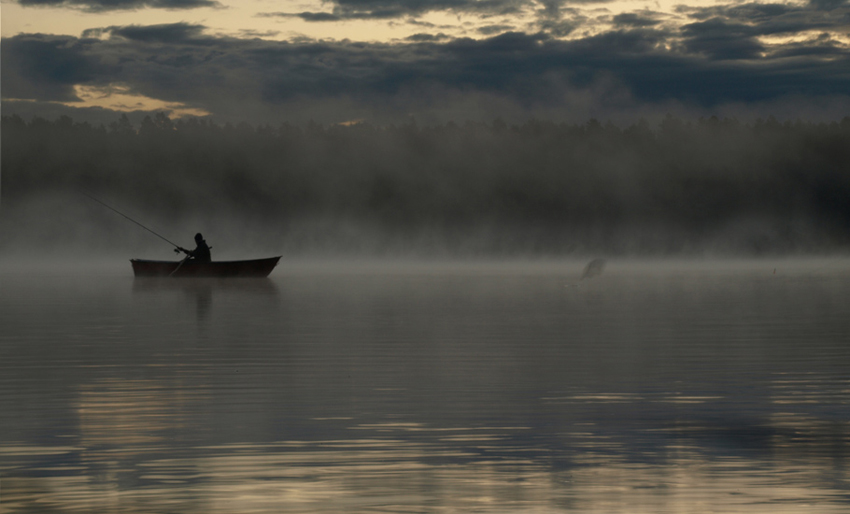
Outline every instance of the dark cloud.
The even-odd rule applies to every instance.
[[[439,34],[419,33],[410,36],[404,39],[413,42],[433,42],[442,41],[450,38],[446,35],[441,33]]]
[[[485,25],[477,28],[476,32],[483,35],[490,35],[499,34],[511,31],[516,28],[508,25],[498,24],[496,25]]]
[[[714,59],[752,59],[757,57],[766,49],[755,37],[756,31],[748,25],[729,23],[716,17],[706,21],[686,25],[681,29],[685,39],[685,47],[689,52],[705,54]]]
[[[835,10],[837,9],[848,6],[848,0],[810,0],[808,4],[818,10],[829,11]]]
[[[441,11],[476,13],[484,15],[503,15],[517,13],[522,7],[532,4],[531,0],[332,0],[333,7],[332,12],[304,12],[296,13],[274,12],[262,13],[258,16],[271,17],[297,17],[309,22],[329,22],[347,20],[382,19],[388,19],[419,16],[428,12]]]
[[[774,57],[780,58],[803,57],[841,57],[841,55],[846,53],[846,48],[827,34],[821,34],[821,35],[808,41],[783,44],[782,47],[774,52]]]
[[[311,11],[298,13],[276,12],[261,13],[257,16],[270,17],[296,17],[309,22],[333,22],[347,20],[414,18],[430,12],[441,11],[460,13],[474,13],[485,17],[515,14],[524,9],[543,5],[543,9],[538,10],[538,16],[550,24],[558,23],[566,12],[575,11],[566,5],[582,4],[605,3],[613,0],[445,0],[331,0],[332,12],[315,12]],[[565,35],[570,31],[562,32],[558,35]]]
[[[845,2],[836,5],[829,11],[819,8],[815,3],[804,6],[783,4],[772,4],[750,3],[725,5],[702,8],[681,7],[679,11],[694,19],[705,21],[711,20],[746,26],[741,28],[750,36],[782,35],[815,30],[832,30],[845,33],[850,29],[850,6]]]
[[[541,31],[550,34],[555,37],[566,37],[584,24],[588,22],[588,18],[581,13],[578,9],[572,8],[563,8],[558,2],[548,4],[545,8],[537,12],[538,18],[537,25]]]
[[[636,29],[632,30],[618,30],[609,32],[596,36],[586,38],[566,44],[566,47],[572,50],[571,54],[575,57],[582,55],[589,58],[600,59],[604,62],[610,57],[615,59],[619,56],[625,57],[631,55],[635,57],[642,55],[649,57],[658,55],[659,45],[665,41],[671,36],[671,32],[655,29]]]
[[[784,36],[802,33],[823,32],[847,33],[850,29],[850,7],[844,2],[838,2],[827,10],[820,4],[812,3],[805,5],[747,3],[698,8],[681,7],[679,11],[698,21],[681,27],[682,46],[687,52],[703,54],[713,59],[745,59],[832,56],[838,57],[846,55],[847,47],[834,42],[828,44],[812,39],[806,42],[764,44],[760,38],[767,36]]]
[[[205,7],[220,7],[220,3],[213,0],[16,0],[20,5],[28,7],[62,7],[77,8],[92,12],[97,12],[123,10],[131,10],[147,8],[175,10],[200,8]]]
[[[462,118],[478,113],[492,118],[503,113],[551,113],[581,109],[582,117],[645,105],[710,107],[730,104],[771,103],[783,98],[819,96],[845,98],[850,90],[850,51],[830,38],[796,43],[770,55],[757,40],[758,28],[715,17],[685,26],[681,32],[671,27],[628,29],[567,41],[544,34],[507,33],[481,40],[414,37],[403,43],[374,43],[308,40],[284,42],[203,35],[203,27],[186,24],[101,28],[103,38],[76,38],[41,35],[22,35],[3,39],[3,98],[28,98],[45,101],[70,99],[73,84],[122,84],[139,94],[204,109],[223,119],[272,122],[300,115],[332,121],[408,115],[415,112]],[[668,44],[681,38],[683,43],[671,50]]]
[[[547,21],[545,20],[539,23],[540,29],[545,32],[555,37],[566,37],[582,26],[583,21],[573,19],[571,20]]]
[[[2,54],[2,93],[4,98],[28,99],[50,101],[72,101],[77,99],[73,89],[75,84],[97,83],[113,75],[118,69],[105,63],[97,51],[98,44],[96,40],[59,36],[29,35],[21,35],[13,38],[4,38],[0,50]]]
[[[184,23],[168,24],[144,26],[133,25],[127,26],[117,26],[91,30],[84,32],[84,35],[96,35],[100,36],[107,34],[111,36],[144,43],[189,44],[196,44],[202,42],[213,42],[213,38],[206,38],[202,36],[204,26]]]
[[[564,37],[570,34],[583,23],[587,21],[587,18],[577,6],[585,8],[590,4],[598,4],[607,3],[614,0],[537,0],[534,5],[543,7],[537,9],[535,13],[538,20],[537,25],[543,30],[557,37]]]
[[[716,17],[721,17],[743,21],[748,21],[754,23],[762,23],[778,19],[790,13],[800,12],[800,8],[784,4],[745,3],[741,4],[727,5],[722,5],[705,8],[701,7],[696,8],[685,6],[680,6],[679,11],[688,13],[690,17],[698,19],[706,19]]]
[[[614,16],[612,21],[616,27],[626,28],[631,27],[639,28],[650,27],[660,24],[661,22],[656,13],[646,12],[636,12],[634,13],[624,13]]]
[[[541,17],[551,19],[558,19],[564,12],[575,12],[575,6],[588,6],[594,4],[603,4],[612,2],[616,0],[538,0],[534,3],[542,6],[538,13]]]
[[[341,17],[335,14],[326,12],[306,12],[296,13],[274,12],[267,12],[263,13],[256,14],[257,17],[268,18],[299,18],[305,21],[312,22],[319,22],[342,21]]]
[[[312,22],[340,21],[344,18],[336,14],[323,12],[304,12],[294,15],[305,21]]]
[[[521,6],[527,4],[529,0],[334,0],[334,12],[344,15],[360,15],[366,13],[373,17],[382,18],[405,15],[416,15],[427,12],[440,11],[477,12],[487,14],[509,14],[517,12]]]

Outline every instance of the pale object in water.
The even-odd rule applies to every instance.
[[[589,262],[584,269],[582,274],[581,279],[589,278],[600,275],[603,271],[606,261],[600,257]]]

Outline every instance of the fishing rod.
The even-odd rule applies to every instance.
[[[83,191],[79,190],[77,191],[84,196],[85,196],[109,209],[158,237],[175,247],[175,252],[183,251],[183,249],[178,245],[172,242],[163,236],[128,216],[102,201]]]

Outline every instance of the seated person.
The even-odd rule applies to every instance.
[[[194,238],[196,243],[196,248],[190,251],[180,247],[177,249],[187,254],[188,258],[194,262],[205,263],[211,262],[211,255],[210,248],[205,241],[201,233],[197,233]]]

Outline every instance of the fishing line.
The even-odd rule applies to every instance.
[[[102,201],[83,191],[79,190],[78,191],[81,195],[85,196],[109,209],[158,237],[167,242],[179,250],[182,247],[172,242],[163,236],[128,216]]]

